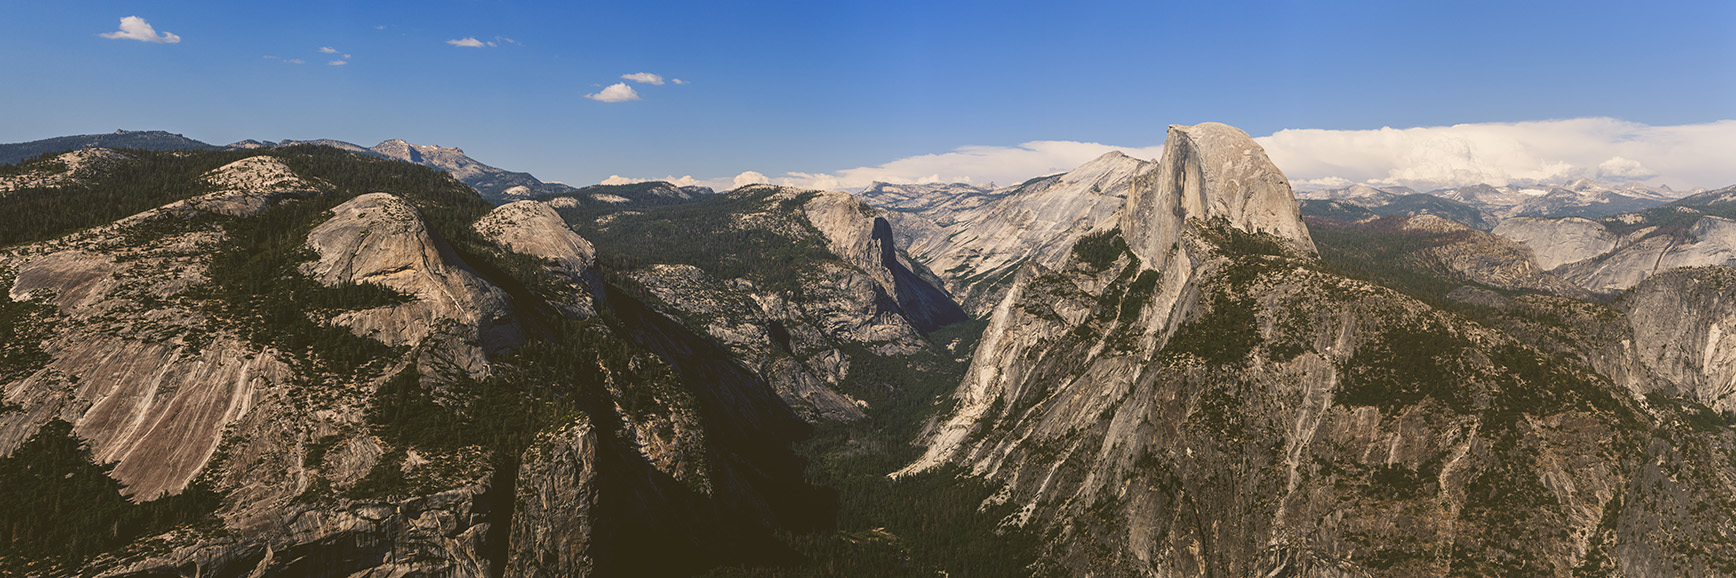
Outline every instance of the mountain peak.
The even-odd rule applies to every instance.
[[[1281,171],[1270,160],[1262,147],[1240,129],[1220,123],[1204,123],[1192,126],[1170,125],[1163,154],[1156,167],[1137,178],[1121,218],[1121,227],[1132,251],[1153,268],[1162,268],[1188,217],[1206,220],[1222,217],[1233,227],[1249,232],[1268,233],[1288,240],[1297,248],[1314,253],[1314,244],[1301,220],[1300,210],[1291,187]]]

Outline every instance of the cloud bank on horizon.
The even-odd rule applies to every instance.
[[[1736,120],[1673,126],[1653,126],[1605,117],[1509,123],[1474,123],[1448,126],[1359,130],[1289,129],[1256,139],[1299,191],[1359,184],[1407,186],[1422,191],[1480,184],[1502,185],[1563,184],[1583,178],[1609,184],[1632,182],[1668,185],[1681,191],[1697,187],[1715,188],[1736,184],[1736,163],[1732,163],[1729,151],[1736,151]],[[966,183],[980,186],[1014,184],[1033,177],[1069,171],[1107,152],[1118,150],[1136,158],[1155,160],[1161,155],[1162,144],[1134,147],[1075,141],[1032,141],[1013,146],[966,146],[944,153],[911,156],[876,165],[822,173],[790,172],[770,178],[750,170],[751,178],[681,179],[683,184],[702,184],[723,190],[749,182],[766,182],[802,188],[857,191],[878,182],[903,184]],[[617,182],[635,180],[614,175]]]
[[[1736,183],[1736,166],[1729,151],[1736,151],[1736,120],[1673,126],[1654,126],[1608,118],[1581,118],[1513,123],[1484,123],[1399,129],[1349,130],[1291,129],[1256,139],[1298,189],[1338,187],[1358,183],[1407,186],[1422,191],[1479,184],[1503,185],[1558,184],[1585,178],[1609,184],[1634,181],[1667,185],[1681,190],[1696,187],[1718,188]]]

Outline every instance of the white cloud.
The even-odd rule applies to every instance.
[[[659,75],[646,72],[640,72],[642,73],[624,74],[620,77],[623,79],[644,84],[660,85],[664,84],[664,79]]]
[[[1618,181],[1639,180],[1644,180],[1659,176],[1656,172],[1652,171],[1636,161],[1619,156],[1615,156],[1598,164],[1597,175],[1600,180],[1614,180]]]
[[[1351,130],[1291,129],[1256,139],[1298,188],[1323,188],[1349,182],[1408,186],[1422,191],[1483,183],[1498,185],[1566,182],[1584,177],[1606,182],[1645,181],[1685,189],[1702,186],[1714,188],[1736,183],[1736,163],[1731,163],[1729,151],[1736,150],[1736,119],[1693,125],[1653,126],[1605,117],[1511,123],[1486,123],[1399,129]]]
[[[474,48],[489,47],[495,46],[495,42],[487,42],[481,41],[473,37],[466,37],[464,38],[444,41],[448,44],[459,47],[470,47]]]
[[[737,175],[732,181],[733,188],[738,188],[754,184],[762,184],[771,182],[765,175],[755,171],[746,171]]]
[[[347,61],[339,60],[332,60],[327,63],[328,65],[333,66],[341,66],[349,64]]]
[[[334,48],[330,47],[319,47],[319,52],[327,54],[335,54],[340,52]]]
[[[1305,129],[1287,130],[1255,139],[1299,190],[1334,188],[1361,182],[1380,185],[1403,185],[1422,190],[1485,183],[1493,185],[1567,182],[1581,177],[1608,182],[1641,180],[1685,190],[1695,187],[1715,188],[1736,184],[1736,163],[1730,163],[1729,151],[1736,150],[1736,120],[1703,124],[1657,127],[1602,118],[1356,131]],[[1134,157],[1155,161],[1162,154],[1162,143],[1132,148],[1077,141],[1033,141],[1014,146],[965,146],[946,153],[911,156],[876,165],[822,173],[789,172],[773,179],[751,170],[734,177],[693,181],[722,190],[761,182],[811,189],[858,190],[876,181],[905,184],[962,182],[983,185],[1012,185],[1033,177],[1066,172],[1115,149]],[[603,91],[619,88],[630,90],[623,82]]]
[[[679,186],[709,186],[715,189],[715,181],[703,181],[688,175],[680,177],[668,176],[660,178],[650,179],[626,177],[618,175],[612,175],[599,184],[606,185],[619,185],[632,184],[653,181],[664,181]]]
[[[639,183],[651,181],[664,181],[680,186],[705,186],[717,191],[725,191],[753,184],[763,184],[772,182],[764,175],[754,171],[746,171],[732,178],[727,177],[708,179],[699,179],[690,175],[678,177],[670,176],[659,178],[641,178],[612,175],[599,183],[603,185],[619,185]]]
[[[678,85],[685,85],[689,82],[678,78],[671,79],[671,83]]]
[[[811,173],[791,172],[777,180],[778,184],[804,188],[834,190],[858,190],[877,181],[904,184],[963,182],[984,185],[991,183],[1002,185],[1016,184],[1032,177],[1068,171],[1108,152],[1118,150],[1135,158],[1154,159],[1161,154],[1162,146],[1120,147],[1096,143],[1065,141],[1031,141],[1014,147],[998,146],[965,146],[946,153],[912,156],[871,167],[860,167],[828,173]]]
[[[182,39],[177,35],[166,32],[159,33],[147,22],[143,19],[135,16],[129,16],[121,19],[118,31],[100,34],[101,37],[111,39],[129,39],[152,43],[163,43],[168,44],[179,43]]]
[[[598,101],[611,103],[636,100],[640,99],[636,91],[623,82],[608,86],[596,93],[584,95],[586,98]]]
[[[383,30],[387,29],[387,25],[376,25],[374,28],[377,30]]]

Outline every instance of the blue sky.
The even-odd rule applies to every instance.
[[[1629,129],[1609,133],[1610,147],[1673,127],[1713,126],[1717,144],[1736,128],[1716,123],[1736,118],[1736,3],[1726,2],[798,2],[314,2],[280,3],[6,2],[0,23],[1,143],[125,129],[162,129],[218,144],[244,139],[333,138],[368,145],[390,138],[461,147],[482,162],[580,185],[611,177],[682,176],[725,181],[745,170],[790,180],[888,166],[907,158],[969,151],[1034,150],[1024,143],[1053,141],[1135,148],[1160,145],[1166,125],[1223,121],[1263,137],[1287,129],[1350,131],[1471,124],[1498,126],[1563,119],[1614,119]],[[1664,149],[1641,173],[1682,186],[1730,185],[1716,167],[1657,169],[1676,153]],[[1042,163],[966,174],[858,173],[893,178],[1003,178],[1049,172],[1088,150]],[[123,17],[141,17],[166,43],[99,36],[119,30]],[[639,99],[610,103],[586,99],[621,82]],[[1563,161],[1589,172],[1617,149],[1608,148]],[[1299,180],[1353,175],[1358,167],[1316,168]],[[662,85],[623,80],[632,73],[656,73]],[[1539,164],[1568,152],[1538,151]],[[1272,150],[1281,167],[1296,153]]]

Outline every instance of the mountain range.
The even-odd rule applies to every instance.
[[[1736,329],[1736,189],[1673,199],[1575,185],[1556,191],[1349,189],[1302,201],[1255,141],[1234,126],[1169,126],[1156,162],[1110,152],[1073,170],[1007,187],[877,184],[857,194],[755,185],[720,193],[659,182],[572,188],[481,165],[455,149],[388,141],[370,149],[336,141],[238,143],[227,147],[29,147],[28,162],[0,166],[0,466],[0,573],[30,576],[1298,576],[1733,576],[1736,565],[1736,346],[1721,337]],[[1572,211],[1614,209],[1614,194],[1654,205],[1588,217]]]
[[[1486,230],[1493,228],[1497,221],[1517,217],[1599,217],[1642,210],[1664,204],[1683,196],[1667,186],[1652,187],[1634,183],[1609,186],[1582,179],[1567,185],[1504,186],[1478,185],[1419,193],[1407,187],[1376,187],[1362,184],[1303,192],[1296,196],[1307,205],[1324,201],[1339,202],[1337,206],[1319,203],[1320,211],[1341,210],[1346,204],[1364,208],[1378,215],[1409,214],[1434,214]]]
[[[398,139],[386,140],[370,148],[332,139],[263,141],[249,139],[223,146],[216,146],[162,131],[119,131],[113,134],[69,136],[15,144],[0,144],[0,165],[16,163],[40,155],[94,148],[161,150],[249,150],[307,145],[332,147],[347,151],[410,162],[448,172],[492,203],[499,204],[545,195],[551,195],[577,190],[565,184],[544,182],[527,173],[504,170],[475,161],[458,148],[414,144]],[[710,194],[712,190],[702,187],[689,187],[684,194]]]

